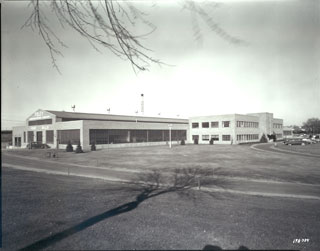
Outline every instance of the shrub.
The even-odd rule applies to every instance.
[[[80,142],[79,142],[75,151],[75,153],[83,153],[82,146],[81,148]]]
[[[68,152],[73,152],[73,147],[70,141],[69,141],[67,145],[66,150]]]
[[[96,151],[96,146],[94,142],[93,142],[91,146],[91,151]]]
[[[268,141],[267,136],[266,138],[265,134],[263,134],[260,140],[260,143],[267,143]]]
[[[214,143],[214,139],[212,137],[209,142],[210,145],[213,145]]]
[[[183,138],[181,141],[181,145],[185,145],[185,140]]]

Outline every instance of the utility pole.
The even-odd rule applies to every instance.
[[[170,124],[168,125],[169,129],[169,148],[172,148],[171,133],[172,124]]]

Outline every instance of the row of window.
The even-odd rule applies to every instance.
[[[259,134],[239,134],[241,135],[237,135],[237,141],[243,141],[258,140],[259,138]],[[211,138],[210,135],[202,135],[202,141],[208,141],[211,139],[213,139],[215,141],[219,141],[219,135],[211,135]],[[222,141],[231,141],[231,135],[222,135]],[[192,135],[192,141],[197,140],[199,139],[199,135]]]
[[[34,138],[34,133],[33,131],[29,131],[27,132],[23,132],[23,141],[24,143],[28,142],[29,143],[35,141]],[[46,143],[53,144],[54,132],[53,130],[48,130],[44,133],[46,133]],[[38,131],[36,135],[36,141],[42,143],[42,131]],[[28,135],[28,139],[27,137]]]
[[[211,122],[211,128],[218,128],[219,126],[219,122],[217,121],[213,121],[215,122]],[[222,121],[222,127],[230,127],[230,121]],[[209,122],[202,122],[201,125],[202,128],[209,128]],[[198,122],[194,122],[193,124],[192,122],[192,128],[199,128],[199,124]]]
[[[257,128],[259,127],[259,123],[258,122],[244,121],[237,121],[237,127],[253,128]]]
[[[222,135],[222,141],[230,141],[231,139],[231,135]],[[209,141],[210,139],[210,135],[202,135],[202,141]],[[211,135],[211,139],[215,141],[219,141],[219,135]],[[194,141],[199,139],[199,135],[192,135],[192,140]]]
[[[98,129],[90,129],[89,132],[90,144],[94,143],[97,144],[123,143],[136,142],[150,142],[169,141],[170,137],[169,130],[128,130],[114,129],[110,130]],[[80,140],[80,129],[75,129],[73,130],[57,130],[57,139],[60,144],[67,144],[71,141],[71,144],[78,144]],[[25,144],[27,140],[29,143],[35,141],[43,143],[43,131],[37,131],[35,135],[33,131],[28,131],[26,136],[26,132],[23,133],[23,139]],[[171,141],[182,140],[186,140],[186,130],[171,130]],[[46,133],[46,140],[45,140],[47,144],[54,144],[54,130],[48,130],[44,133]]]
[[[147,142],[150,142],[170,141],[170,137],[169,130],[133,130],[111,129],[90,129],[89,134],[90,144],[100,144],[123,143]],[[186,140],[186,130],[171,130],[171,141],[182,140]]]
[[[244,121],[237,121],[237,127],[253,128],[257,128],[259,127],[259,123],[258,122]],[[215,122],[211,122],[211,128],[219,128],[219,122],[217,121],[213,121]],[[210,125],[209,122],[202,122],[201,124],[201,128],[210,128],[209,125]],[[230,127],[230,121],[222,121],[222,127]],[[199,122],[196,122],[192,123],[192,128],[199,128],[200,123]],[[276,125],[275,123],[274,125]]]
[[[78,144],[80,140],[80,132],[79,128],[74,130],[57,130],[58,143],[63,144],[68,144],[69,140],[72,144]],[[29,143],[34,142],[34,141],[42,143],[43,141],[43,135],[42,131],[37,131],[36,133],[36,137],[34,140],[34,131],[28,131],[27,134],[27,140],[26,137],[26,132],[23,133],[23,139],[24,143],[28,142]],[[48,144],[53,144],[54,142],[54,131],[52,130],[47,130],[46,132],[45,130],[46,138],[45,143]]]
[[[282,128],[282,124],[276,123],[274,123],[273,126],[273,128]]]
[[[239,134],[241,135],[237,135],[237,141],[243,141],[258,140],[259,138],[259,134]]]
[[[28,121],[28,125],[30,126],[39,125],[52,124],[52,119],[45,119],[41,120],[38,120]]]

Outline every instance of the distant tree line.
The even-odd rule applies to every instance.
[[[320,132],[320,119],[318,118],[310,118],[305,122],[304,122],[302,127],[305,131],[306,133],[311,134],[319,134]]]

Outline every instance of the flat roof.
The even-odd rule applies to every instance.
[[[157,117],[134,116],[122,115],[104,114],[86,113],[72,112],[58,111],[46,110],[46,111],[55,115],[56,115],[56,117],[68,120],[90,120],[111,121],[136,122],[137,119],[141,122],[154,123],[165,123],[184,124],[188,124],[188,119],[169,118]]]
[[[204,118],[203,119],[219,117],[233,117],[240,116],[245,117],[258,118],[257,116],[248,114],[243,114],[233,113],[231,114],[225,114],[211,115],[195,116],[189,118],[192,119],[200,119]]]

